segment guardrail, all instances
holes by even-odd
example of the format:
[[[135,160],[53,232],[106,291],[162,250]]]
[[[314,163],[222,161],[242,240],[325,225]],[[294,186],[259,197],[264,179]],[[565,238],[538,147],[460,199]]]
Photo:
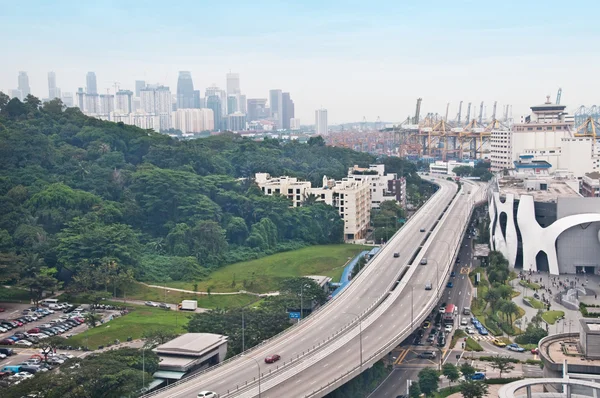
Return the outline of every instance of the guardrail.
[[[305,325],[307,320],[313,320],[315,316],[327,309],[331,308],[331,303],[345,296],[355,283],[351,283],[347,288],[342,291],[333,299],[313,312],[310,317],[304,318],[304,320],[292,326],[251,348],[235,356],[229,358],[213,366],[186,378],[180,380],[167,386],[143,395],[142,397],[150,397],[158,395],[182,384],[187,383],[236,360],[244,356],[248,356],[248,354],[261,348],[265,345],[288,333],[293,333]],[[380,304],[382,300],[389,295],[389,286],[385,293],[378,297],[359,317],[337,331],[323,340],[323,343],[330,342],[332,337],[337,336],[355,326],[362,320],[362,318]],[[352,282],[366,278],[368,270],[372,270],[373,267],[364,266],[355,277]],[[372,264],[385,251],[390,244],[386,244],[373,258],[370,262]],[[405,226],[411,222],[417,215],[424,211],[425,206],[421,206],[406,223]],[[396,232],[388,242],[389,243],[403,232],[404,227]],[[430,204],[432,200],[437,200],[437,190],[425,203]],[[308,350],[301,356],[303,357],[315,350]],[[320,341],[315,347],[320,349],[321,343]],[[296,361],[301,358],[298,354]],[[287,364],[292,364],[292,360]],[[283,362],[282,367],[286,364]],[[278,365],[277,370],[280,370]]]

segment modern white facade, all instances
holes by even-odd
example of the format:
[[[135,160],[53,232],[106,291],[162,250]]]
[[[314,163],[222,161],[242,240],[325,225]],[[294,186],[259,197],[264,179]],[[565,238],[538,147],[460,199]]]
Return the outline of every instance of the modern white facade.
[[[160,130],[168,130],[171,126],[171,116],[173,99],[169,87],[157,85],[147,85],[146,87],[140,90],[141,110],[146,114],[154,114],[159,116],[160,120]]]
[[[600,171],[600,144],[599,139],[591,137],[576,137],[564,138],[561,141],[561,146],[560,159],[559,163],[561,167],[569,170],[578,178],[582,178],[587,172]]]
[[[246,115],[240,112],[235,112],[228,115],[227,118],[227,126],[228,130],[233,131],[246,131]]]
[[[300,130],[301,127],[299,118],[291,118],[290,121],[290,129],[293,130]]]
[[[203,131],[212,131],[214,128],[214,117],[212,109],[202,108],[204,109],[178,109],[172,113],[172,127],[181,131],[185,134],[192,133],[199,133]]]
[[[154,114],[138,113],[124,114],[120,114],[112,113],[110,116],[110,120],[116,123],[121,122],[130,125],[134,125],[140,128],[145,129],[151,129],[156,131],[160,131],[160,117]]]
[[[311,183],[307,181],[300,181],[296,178],[284,176],[273,178],[267,173],[255,173],[255,181],[264,194],[270,196],[275,194],[279,194],[286,197],[292,201],[292,206],[297,207],[301,206],[302,202],[306,200],[311,188]]]
[[[460,162],[451,160],[447,162],[443,161],[435,161],[434,163],[430,163],[429,168],[430,173],[437,174],[443,174],[453,176],[455,175],[454,170],[456,167],[465,166],[474,167],[474,161],[464,162]]]
[[[327,135],[328,131],[327,113],[327,109],[319,109],[315,111],[315,131],[317,135]]]
[[[128,114],[133,112],[132,97],[133,99],[133,92],[129,90],[119,90],[115,95],[115,113],[122,114]]]
[[[370,187],[371,193],[371,208],[379,208],[380,204],[385,201],[393,201],[405,203],[405,182],[397,184],[398,176],[394,173],[385,173],[385,164],[373,164],[366,168],[361,168],[355,165],[349,169],[348,176],[357,180],[366,180]],[[400,189],[399,193],[396,189]]]

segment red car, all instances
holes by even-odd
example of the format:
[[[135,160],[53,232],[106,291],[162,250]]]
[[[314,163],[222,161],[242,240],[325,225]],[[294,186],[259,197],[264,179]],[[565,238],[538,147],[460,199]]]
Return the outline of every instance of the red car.
[[[29,330],[28,329],[27,333],[40,333],[40,329],[38,328],[33,328]]]
[[[4,312],[6,310],[2,307],[0,307],[0,312]]]
[[[15,341],[11,339],[4,339],[0,341],[0,345],[14,345],[15,343]]]
[[[11,320],[11,322],[16,323],[19,327],[22,326],[23,326],[23,322],[22,322],[18,320]]]
[[[279,355],[275,354],[273,355],[267,356],[265,359],[265,363],[273,363],[279,360],[280,360],[281,357]]]

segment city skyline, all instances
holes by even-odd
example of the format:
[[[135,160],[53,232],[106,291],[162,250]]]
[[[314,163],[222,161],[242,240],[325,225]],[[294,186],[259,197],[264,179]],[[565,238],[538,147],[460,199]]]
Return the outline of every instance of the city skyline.
[[[231,70],[240,75],[246,98],[268,98],[269,90],[280,87],[293,94],[297,117],[310,121],[321,106],[329,109],[331,124],[367,120],[401,121],[414,112],[415,98],[423,98],[423,110],[442,114],[450,101],[450,118],[456,114],[459,101],[488,104],[488,115],[495,100],[499,105],[512,104],[514,116],[527,113],[530,104],[543,102],[547,94],[554,98],[558,87],[563,88],[563,102],[571,113],[580,105],[595,104],[600,82],[591,78],[598,55],[588,50],[594,47],[599,28],[578,18],[567,18],[555,11],[560,3],[548,0],[543,6],[507,0],[501,10],[490,11],[484,7],[434,1],[426,7],[413,4],[339,2],[290,4],[266,3],[259,6],[235,1],[225,4],[202,5],[191,2],[173,7],[150,1],[144,8],[123,4],[84,4],[68,1],[50,5],[35,1],[21,5],[5,5],[0,21],[9,30],[16,30],[25,17],[33,26],[5,45],[6,58],[0,71],[0,88],[7,93],[16,88],[17,71],[28,71],[31,91],[42,98],[47,91],[47,73],[54,70],[59,87],[66,92],[76,92],[77,88],[86,86],[85,74],[95,70],[99,94],[119,81],[122,89],[134,90],[135,79],[175,87],[179,70],[189,70],[201,92],[213,83],[226,88],[226,74]],[[590,0],[569,4],[569,15],[591,15],[598,6]],[[187,15],[203,15],[203,29],[178,17],[185,8]],[[132,41],[116,49],[103,44],[117,37],[132,37]],[[152,29],[157,24],[165,27],[160,34]]]

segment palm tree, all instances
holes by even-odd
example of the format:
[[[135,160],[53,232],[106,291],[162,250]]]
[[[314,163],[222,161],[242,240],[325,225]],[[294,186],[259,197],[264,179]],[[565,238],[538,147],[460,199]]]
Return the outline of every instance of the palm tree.
[[[99,145],[99,152],[103,154],[105,154],[111,150],[110,145],[106,143],[103,143]]]
[[[302,206],[310,206],[316,203],[318,198],[317,197],[315,194],[311,193],[312,194],[307,195],[303,201],[302,202]]]

